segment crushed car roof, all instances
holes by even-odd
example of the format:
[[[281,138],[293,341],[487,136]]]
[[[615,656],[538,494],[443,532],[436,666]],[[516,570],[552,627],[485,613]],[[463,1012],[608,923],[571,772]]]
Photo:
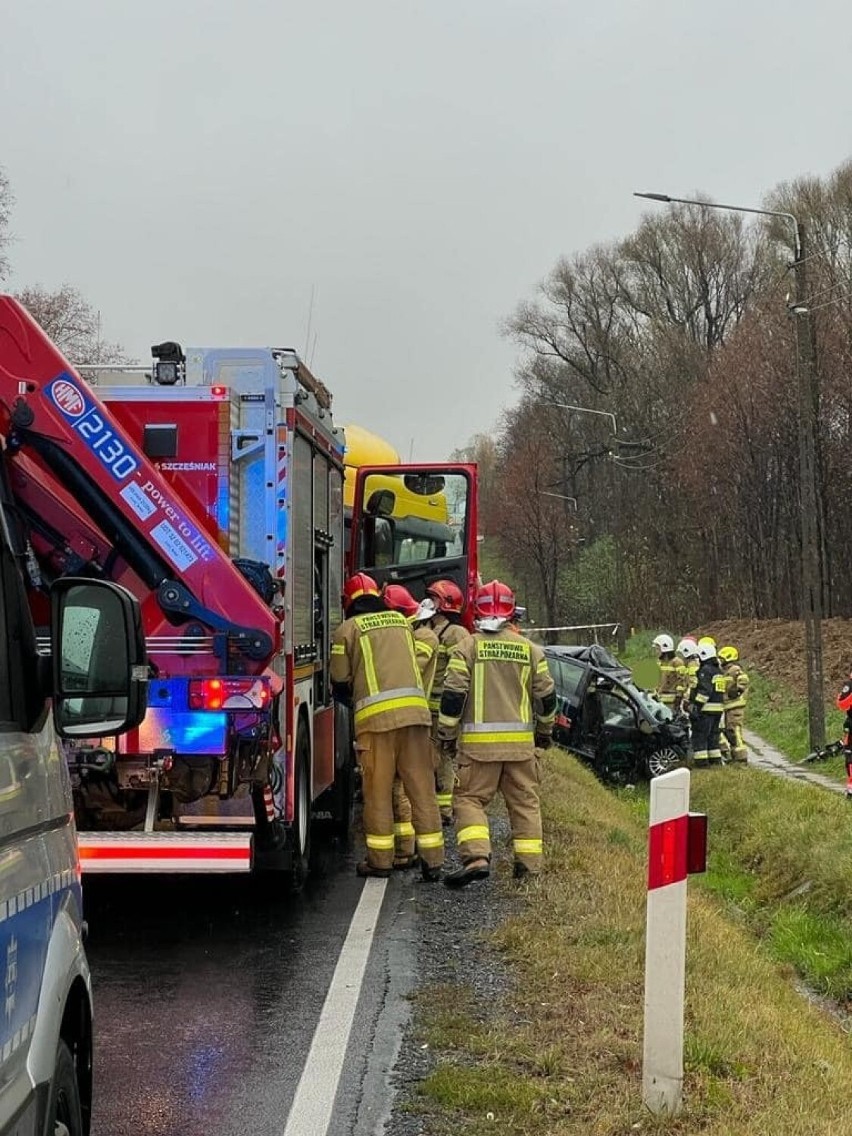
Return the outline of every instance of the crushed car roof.
[[[632,671],[598,644],[590,645],[550,645],[544,647],[545,654],[560,657],[570,658],[597,670],[608,674],[620,681],[632,681]]]

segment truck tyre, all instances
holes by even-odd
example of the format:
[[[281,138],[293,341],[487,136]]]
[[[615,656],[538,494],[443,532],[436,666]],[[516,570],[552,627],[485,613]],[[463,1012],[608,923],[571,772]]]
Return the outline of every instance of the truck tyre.
[[[45,1131],[52,1136],[83,1136],[84,1131],[79,1090],[73,1058],[70,1049],[64,1040],[60,1039],[58,1045],[54,1073],[51,1083],[47,1109],[48,1123]]]
[[[301,890],[309,874],[311,854],[311,755],[308,728],[303,718],[300,718],[297,730],[295,753],[294,788],[294,815],[288,838],[291,865],[287,873],[289,888],[294,891]]]
[[[335,780],[333,784],[324,791],[316,803],[316,811],[319,815],[318,827],[323,836],[338,841],[345,846],[348,844],[354,817],[355,789],[355,765],[350,709],[337,702],[334,713]]]

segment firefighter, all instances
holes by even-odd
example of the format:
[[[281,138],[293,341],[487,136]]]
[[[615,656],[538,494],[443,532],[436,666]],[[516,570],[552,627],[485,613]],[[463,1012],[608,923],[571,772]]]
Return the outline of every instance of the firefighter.
[[[434,614],[434,607],[429,600],[420,605],[403,585],[384,585],[382,596],[386,605],[390,610],[397,611],[407,619],[412,629],[415,642],[415,652],[427,701],[430,695],[437,660],[438,638],[427,623]],[[393,804],[395,847],[393,867],[397,870],[404,870],[415,867],[417,862],[411,804],[405,792],[401,778],[397,774],[393,783]]]
[[[454,806],[456,837],[463,866],[445,877],[446,886],[461,887],[489,875],[491,855],[488,820],[485,810],[499,788],[505,800],[512,830],[515,879],[539,874],[542,854],[542,834],[536,749],[550,746],[556,706],[555,688],[542,648],[507,627],[516,606],[511,588],[496,580],[482,586],[475,600],[476,633],[453,648],[449,661],[439,715],[438,736],[445,749],[453,750],[458,740],[459,751]]]
[[[677,658],[673,639],[670,635],[663,633],[656,636],[651,644],[659,661],[660,679],[657,695],[660,701],[671,709],[679,708],[686,693],[686,665]]]
[[[836,702],[837,707],[846,714],[842,741],[846,768],[847,779],[845,792],[847,800],[852,800],[852,669],[837,697]]]
[[[701,642],[698,647],[699,666],[695,682],[689,697],[693,745],[693,759],[696,766],[704,766],[721,763],[721,752],[719,739],[724,705],[724,696],[727,680],[721,671],[715,646],[710,642]]]
[[[400,613],[388,610],[372,577],[360,572],[345,581],[342,600],[346,618],[334,633],[331,650],[331,678],[336,699],[353,705],[356,756],[362,772],[363,816],[367,854],[356,870],[359,876],[389,877],[394,861],[393,781],[398,772],[412,808],[416,842],[424,881],[439,881],[444,858],[444,841],[439,812],[434,798],[433,771],[429,742],[430,714],[415,654],[415,646],[410,626]]]
[[[436,613],[431,622],[432,629],[438,637],[439,645],[430,701],[430,709],[432,716],[432,741],[435,766],[436,798],[440,810],[443,826],[451,825],[453,817],[453,793],[455,773],[451,751],[441,747],[438,742],[438,717],[449,655],[453,648],[470,637],[468,631],[462,624],[462,613],[464,605],[464,596],[456,583],[448,579],[440,579],[427,586],[426,595],[435,605]]]
[[[718,655],[726,681],[723,728],[720,740],[723,753],[726,748],[734,762],[747,762],[747,752],[742,733],[749,680],[748,675],[739,663],[739,653],[737,648],[731,645],[721,647]]]
[[[699,645],[691,635],[685,635],[677,645],[677,658],[683,662],[684,674],[684,698],[680,709],[688,711],[688,698],[690,698],[690,692],[695,684],[695,677],[699,672]]]

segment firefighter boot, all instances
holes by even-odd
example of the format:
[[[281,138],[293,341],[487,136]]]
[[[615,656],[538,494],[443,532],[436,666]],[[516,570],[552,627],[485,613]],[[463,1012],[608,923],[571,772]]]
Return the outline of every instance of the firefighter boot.
[[[391,869],[374,867],[365,860],[358,863],[356,867],[356,873],[359,877],[366,878],[372,877],[377,878],[389,878],[391,875]]]
[[[490,867],[487,859],[476,859],[468,862],[447,875],[444,879],[445,886],[452,889],[460,889],[477,880],[487,879],[490,874]]]

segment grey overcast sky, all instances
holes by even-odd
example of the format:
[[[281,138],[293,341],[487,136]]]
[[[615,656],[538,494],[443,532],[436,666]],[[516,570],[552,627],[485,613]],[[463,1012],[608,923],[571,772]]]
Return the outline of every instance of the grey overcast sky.
[[[704,191],[723,201],[756,205],[774,183],[806,173],[825,174],[850,155],[852,8],[839,0],[430,0],[40,0],[28,4],[0,0],[0,160],[16,192],[12,285],[75,283],[101,312],[104,332],[147,362],[151,343],[173,337],[185,345],[292,344],[313,357],[313,367],[334,391],[337,422],[359,421],[419,460],[441,459],[477,431],[488,431],[513,398],[514,346],[499,335],[499,324],[563,255],[625,234],[642,215],[632,190]]]

